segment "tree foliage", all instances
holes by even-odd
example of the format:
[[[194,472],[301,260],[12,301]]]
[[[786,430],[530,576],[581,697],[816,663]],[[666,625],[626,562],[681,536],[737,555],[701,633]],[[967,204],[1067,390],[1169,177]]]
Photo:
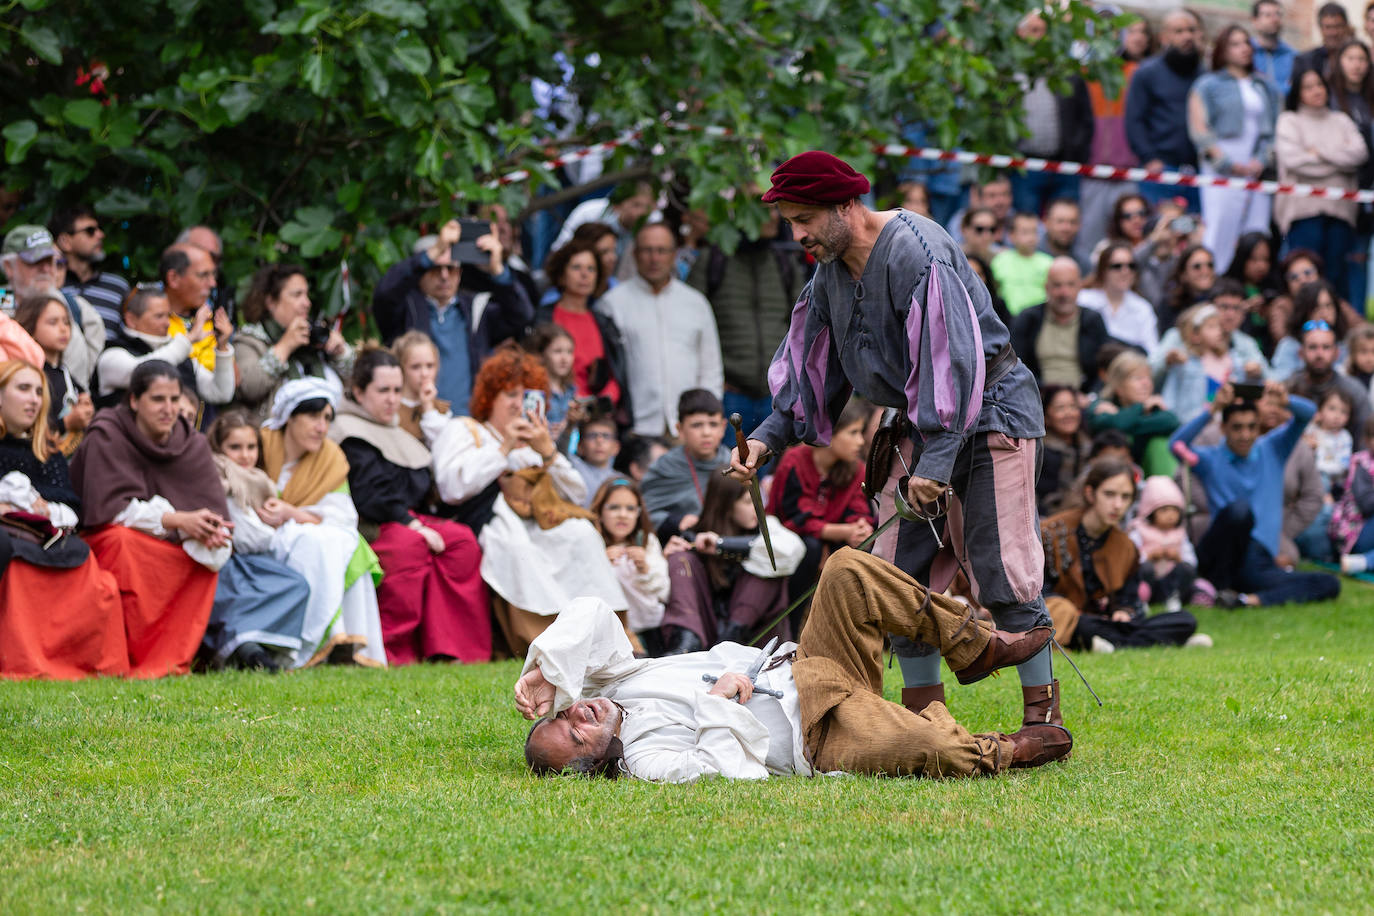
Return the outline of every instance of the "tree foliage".
[[[872,174],[881,167],[870,146],[895,137],[900,121],[927,121],[941,144],[1005,152],[1022,131],[1015,73],[1049,74],[1059,86],[1078,68],[1069,46],[1086,40],[1096,59],[1089,72],[1111,84],[1118,74],[1107,33],[1078,0],[1054,13],[1046,39],[1032,46],[1014,37],[1016,22],[1035,0],[1003,0],[980,7],[962,0],[651,0],[245,0],[237,5],[194,0],[130,0],[116,5],[80,0],[0,0],[0,102],[3,106],[4,184],[27,193],[26,219],[43,219],[60,204],[88,200],[109,225],[108,247],[131,259],[131,273],[146,277],[177,228],[203,220],[223,230],[229,274],[242,276],[263,260],[305,259],[339,307],[339,262],[346,257],[363,289],[407,250],[420,229],[469,203],[505,198],[518,209],[532,188],[495,186],[491,179],[514,168],[534,167],[556,149],[642,130],[642,143],[617,152],[610,169],[636,159],[688,183],[693,204],[706,207],[720,236],[756,229],[763,213],[757,204],[721,195],[749,180],[762,181],[777,160],[810,147],[831,149]],[[583,112],[577,124],[551,123],[537,115],[532,80],[563,81],[555,50],[577,64],[570,86]],[[926,37],[937,20],[949,30],[947,41]],[[729,127],[723,138],[703,128]]]

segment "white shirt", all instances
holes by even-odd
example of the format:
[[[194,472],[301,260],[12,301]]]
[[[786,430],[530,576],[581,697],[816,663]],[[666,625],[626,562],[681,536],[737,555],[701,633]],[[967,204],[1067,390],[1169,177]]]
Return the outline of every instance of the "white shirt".
[[[1118,340],[1141,347],[1148,354],[1153,353],[1158,344],[1157,316],[1149,302],[1131,290],[1125,292],[1120,308],[1113,310],[1107,298],[1106,291],[1099,289],[1082,289],[1077,300],[1079,306],[1096,312],[1102,316],[1109,334]]]
[[[702,387],[720,396],[723,389],[723,368],[716,322],[709,303],[703,295],[675,278],[657,293],[637,275],[612,289],[597,302],[596,309],[612,319],[624,338],[627,380],[634,409],[634,433],[654,437],[672,430],[677,418],[677,402],[683,391]]]
[[[759,779],[772,775],[812,773],[804,756],[799,702],[789,662],[759,675],[755,683],[784,693],[781,700],[757,693],[745,706],[709,693],[713,685],[702,680],[702,674],[744,673],[758,656],[759,649],[723,642],[709,651],[637,661],[621,625],[605,602],[581,597],[571,602],[531,645],[522,675],[536,665],[557,691],[551,714],[567,709],[578,699],[601,696],[614,700],[627,710],[619,734],[624,747],[624,766],[631,776],[647,780],[685,784],[706,776]],[[796,645],[787,642],[775,650],[773,658],[790,654]]]

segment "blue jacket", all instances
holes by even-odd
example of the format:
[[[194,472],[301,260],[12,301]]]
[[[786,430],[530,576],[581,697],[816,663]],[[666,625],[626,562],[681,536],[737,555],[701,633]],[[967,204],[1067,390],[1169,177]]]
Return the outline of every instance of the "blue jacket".
[[[1196,152],[1187,132],[1187,95],[1202,70],[1186,75],[1179,74],[1169,67],[1162,55],[1156,55],[1141,63],[1130,81],[1125,110],[1125,125],[1128,143],[1142,163],[1157,159],[1171,166],[1197,166]]]
[[[1194,84],[1190,94],[1200,97],[1206,111],[1207,128],[1201,129],[1189,120],[1189,137],[1197,150],[1204,151],[1219,140],[1239,136],[1244,129],[1240,82],[1226,71],[1215,71],[1203,75]],[[1256,72],[1251,80],[1265,101],[1265,111],[1259,126],[1259,135],[1253,153],[1255,160],[1267,165],[1272,161],[1276,122],[1279,108],[1278,90],[1265,74]],[[1224,158],[1211,163],[1220,174],[1227,174],[1233,163]]]
[[[1281,96],[1286,96],[1289,88],[1295,60],[1297,53],[1295,49],[1280,39],[1273,50],[1265,48],[1252,37],[1253,59],[1255,70],[1267,76],[1273,81]]]

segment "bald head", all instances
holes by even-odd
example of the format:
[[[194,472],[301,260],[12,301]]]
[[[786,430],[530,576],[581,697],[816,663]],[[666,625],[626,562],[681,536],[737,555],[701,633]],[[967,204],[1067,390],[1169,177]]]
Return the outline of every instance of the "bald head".
[[[1061,256],[1052,261],[1048,271],[1046,283],[1046,296],[1049,309],[1056,317],[1063,318],[1071,317],[1077,310],[1077,298],[1082,286],[1082,280],[1080,268],[1072,258]]]

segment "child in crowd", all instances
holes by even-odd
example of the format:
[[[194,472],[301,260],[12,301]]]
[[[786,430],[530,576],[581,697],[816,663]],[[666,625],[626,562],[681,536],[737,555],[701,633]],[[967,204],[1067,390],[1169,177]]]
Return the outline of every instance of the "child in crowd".
[[[620,450],[615,420],[609,416],[594,416],[581,422],[578,427],[578,441],[576,454],[570,456],[570,462],[585,481],[588,493],[592,495],[588,502],[590,506],[603,483],[616,474],[613,463]]]
[[[1197,558],[1184,527],[1185,499],[1178,485],[1169,477],[1158,475],[1145,479],[1135,517],[1128,527],[1128,534],[1140,553],[1140,581],[1150,588],[1151,603],[1164,603],[1169,612],[1179,611],[1183,603],[1191,597],[1196,576]]]
[[[560,442],[570,419],[569,414],[572,408],[576,393],[574,370],[574,342],[572,336],[558,324],[547,322],[537,326],[524,342],[525,348],[542,360],[547,372],[549,385],[546,418],[555,441]],[[589,480],[589,491],[596,487]]]
[[[1220,387],[1228,381],[1243,380],[1259,384],[1264,380],[1259,372],[1251,373],[1257,366],[1243,366],[1231,348],[1231,342],[1218,309],[1206,303],[1188,308],[1179,317],[1178,327],[1187,351],[1181,358],[1172,354],[1166,359],[1167,369],[1161,389],[1162,398],[1179,418],[1190,419],[1211,403]]]
[[[702,511],[703,498],[709,483],[730,460],[730,447],[723,444],[726,426],[722,403],[716,395],[704,389],[689,389],[679,397],[677,433],[682,444],[661,457],[650,467],[641,484],[645,501],[660,539],[665,545],[682,530],[694,528]]]
[[[452,416],[450,402],[437,398],[437,379],[439,367],[439,352],[432,339],[422,331],[409,331],[396,338],[390,350],[401,366],[402,374],[401,408],[398,412],[398,423],[400,427],[422,442],[432,445]]]
[[[1353,406],[1345,392],[1335,388],[1324,395],[1318,405],[1318,411],[1304,434],[1304,438],[1315,454],[1317,470],[1321,475],[1327,503],[1333,502],[1333,497],[1339,495],[1350,467],[1353,448],[1353,438],[1347,428]]]
[[[1340,560],[1342,572],[1351,575],[1368,571],[1374,564],[1374,524],[1369,524],[1374,517],[1374,416],[1365,422],[1363,449],[1352,456],[1341,496],[1333,510],[1329,532],[1341,554]]]
[[[1132,460],[1144,467],[1146,473],[1172,473],[1176,463],[1168,448],[1168,436],[1180,425],[1176,414],[1166,408],[1165,399],[1154,393],[1153,381],[1147,359],[1134,350],[1128,350],[1118,355],[1110,365],[1102,395],[1089,409],[1089,425],[1094,431],[1110,428],[1125,433],[1131,444]]]
[[[261,513],[271,512],[278,501],[272,481],[258,466],[261,446],[258,429],[250,423],[247,413],[236,408],[217,417],[207,435],[225,492],[233,531],[233,553],[219,572],[214,604],[202,643],[201,657],[211,668],[236,667],[274,672],[291,666],[286,656],[300,647],[310,591],[307,580],[273,556],[272,545],[274,529],[262,520]]]
[[[64,353],[72,336],[71,314],[65,300],[59,296],[41,294],[20,299],[15,311],[15,319],[42,349],[44,356],[43,370],[50,393],[50,407],[47,425],[53,446],[69,457],[75,452],[85,428],[94,414],[94,406],[90,396],[72,376],[62,363]]]
[[[1352,329],[1346,337],[1346,348],[1348,355],[1346,363],[1346,374],[1362,384],[1374,399],[1374,324],[1364,323]]]
[[[769,492],[768,511],[802,539],[806,549],[805,557],[789,585],[789,592],[797,596],[815,583],[824,562],[830,553],[844,546],[858,547],[874,530],[874,516],[862,489],[865,468],[860,458],[864,446],[869,407],[864,402],[852,401],[840,413],[828,446],[797,445],[786,451],[778,463]]]
[[[652,530],[638,486],[626,477],[613,477],[600,484],[591,503],[591,508],[606,545],[606,554],[624,591],[628,606],[623,622],[636,633],[650,656],[661,654],[663,646],[660,630],[669,593],[668,565],[659,542]]]
[[[666,654],[679,654],[711,647],[722,641],[748,642],[757,635],[757,629],[778,617],[787,606],[787,579],[796,571],[806,550],[801,540],[771,515],[760,521],[747,486],[739,480],[716,473],[708,480],[697,530],[675,538],[664,549],[668,557],[671,587],[664,618]],[[758,527],[767,523],[777,565],[771,563]],[[788,639],[788,622],[782,621],[769,633]]]
[[[621,445],[619,454],[615,464],[616,469],[622,472],[641,485],[649,469],[660,458],[672,450],[672,445],[663,437],[646,437],[629,434]]]
[[[1045,301],[1048,271],[1053,258],[1048,254],[1037,250],[1039,241],[1039,221],[1033,213],[1015,213],[1012,220],[1010,236],[1013,247],[997,254],[991,259],[990,267],[1004,302],[1010,314],[1014,316],[1025,309]]]

